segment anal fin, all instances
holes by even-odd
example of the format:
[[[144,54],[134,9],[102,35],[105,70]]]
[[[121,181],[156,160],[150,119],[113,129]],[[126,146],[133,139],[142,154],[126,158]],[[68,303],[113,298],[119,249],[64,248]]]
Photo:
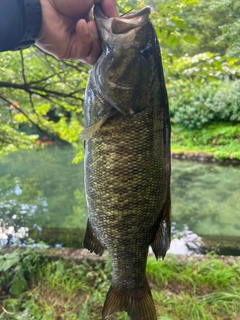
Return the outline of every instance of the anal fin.
[[[83,243],[83,247],[87,249],[91,252],[93,252],[96,254],[102,255],[104,250],[104,247],[99,240],[94,232],[93,232],[89,219],[88,219],[86,231]]]
[[[131,320],[157,320],[156,312],[149,285],[146,279],[146,282],[144,288],[128,289],[122,289],[114,288],[113,284],[110,287],[106,299],[103,310],[102,317],[103,320],[105,319],[110,315],[116,312],[123,311],[127,312]]]
[[[156,234],[151,244],[150,244],[154,253],[156,257],[156,259],[163,258],[165,257],[166,253],[170,246],[171,238],[171,206],[170,189],[163,209],[163,214]]]

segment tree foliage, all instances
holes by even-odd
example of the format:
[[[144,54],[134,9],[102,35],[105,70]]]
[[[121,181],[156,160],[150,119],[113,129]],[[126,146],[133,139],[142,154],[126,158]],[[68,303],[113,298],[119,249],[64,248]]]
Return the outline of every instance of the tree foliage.
[[[239,58],[240,46],[240,19],[239,21],[240,13],[240,1],[232,0],[221,0],[214,2],[211,8],[213,12],[217,12],[225,18],[219,27],[221,33],[216,40],[216,45],[224,45],[226,48],[226,54],[234,57]]]
[[[178,46],[174,52],[177,55],[182,55],[186,53],[192,56],[204,52],[210,52],[222,55],[226,55],[234,57],[238,57],[240,38],[239,34],[240,28],[239,24],[240,6],[240,2],[235,0],[199,0],[197,5],[189,6],[179,14],[187,26],[187,35],[194,37],[195,42],[191,43],[183,42]]]
[[[9,144],[21,147],[31,144],[32,139],[28,135],[18,131],[28,132],[30,127],[31,133],[37,133],[40,137],[44,137],[48,140],[64,140],[71,143],[78,140],[78,136],[82,128],[83,108],[83,102],[84,92],[88,76],[89,67],[78,62],[59,61],[33,47],[22,52],[7,52],[1,54],[1,61],[0,102],[0,120],[2,124],[0,135],[1,142],[6,152]],[[11,139],[7,137],[11,135]]]

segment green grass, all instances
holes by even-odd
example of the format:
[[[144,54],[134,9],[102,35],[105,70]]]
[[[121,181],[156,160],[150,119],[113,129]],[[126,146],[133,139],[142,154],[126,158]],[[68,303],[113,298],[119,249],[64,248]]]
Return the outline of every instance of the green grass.
[[[198,153],[203,152],[212,155],[217,159],[235,159],[240,160],[240,124],[235,125],[230,123],[219,123],[206,126],[201,129],[192,130],[177,126],[172,126],[172,138],[171,147],[173,152],[178,153]]]
[[[165,318],[170,320],[197,319],[204,319],[208,320],[215,319],[240,319],[240,287],[239,289],[240,280],[239,276],[240,272],[240,263],[227,264],[213,256],[207,256],[204,260],[200,261],[192,259],[180,261],[173,256],[168,258],[166,262],[161,262],[161,265],[153,259],[149,259],[147,272],[154,285],[153,295],[158,312],[161,315],[159,319]]]
[[[4,265],[0,262],[1,289],[0,294],[0,319],[10,320],[25,319],[47,320],[64,319],[72,319],[96,320],[101,319],[101,311],[110,282],[111,276],[111,266],[109,260],[101,262],[82,263],[78,265],[72,261],[53,261],[40,252],[28,250],[27,253],[11,253],[5,255],[5,261],[12,261]],[[194,258],[178,258],[169,254],[164,261],[157,261],[152,257],[148,258],[147,273],[157,310],[158,320],[236,320],[240,320],[240,260],[232,258],[221,259],[213,255],[209,255],[201,259]],[[21,274],[26,281],[25,286],[20,288],[13,294],[11,290],[15,278]],[[114,320],[128,320],[126,313],[118,313],[108,318]],[[3,270],[8,269],[8,277],[4,281]]]

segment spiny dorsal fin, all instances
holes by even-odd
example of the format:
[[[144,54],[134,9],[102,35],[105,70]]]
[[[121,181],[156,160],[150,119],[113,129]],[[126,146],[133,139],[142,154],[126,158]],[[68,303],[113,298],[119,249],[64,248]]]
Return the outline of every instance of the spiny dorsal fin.
[[[131,320],[157,320],[155,308],[150,289],[147,279],[144,288],[130,289],[120,289],[115,288],[111,285],[107,294],[107,295],[103,310],[102,317],[103,320],[107,318],[110,315],[116,312],[123,311],[127,312]]]

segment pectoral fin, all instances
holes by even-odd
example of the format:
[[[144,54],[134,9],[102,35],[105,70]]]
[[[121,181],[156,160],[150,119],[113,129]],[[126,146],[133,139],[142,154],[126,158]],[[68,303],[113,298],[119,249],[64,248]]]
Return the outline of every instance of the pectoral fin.
[[[165,257],[166,253],[169,248],[171,239],[171,204],[170,191],[169,191],[163,210],[163,216],[156,234],[151,244],[150,244],[154,253],[156,257],[156,259],[163,258]]]
[[[83,247],[87,249],[91,252],[93,252],[100,255],[100,257],[103,253],[104,249],[104,247],[99,240],[96,235],[93,231],[89,220],[88,219],[86,231],[83,243]]]
[[[102,126],[112,115],[112,113],[108,113],[98,121],[93,124],[90,126],[84,129],[80,134],[80,136],[81,140],[86,140],[91,138],[93,134],[99,130]]]

